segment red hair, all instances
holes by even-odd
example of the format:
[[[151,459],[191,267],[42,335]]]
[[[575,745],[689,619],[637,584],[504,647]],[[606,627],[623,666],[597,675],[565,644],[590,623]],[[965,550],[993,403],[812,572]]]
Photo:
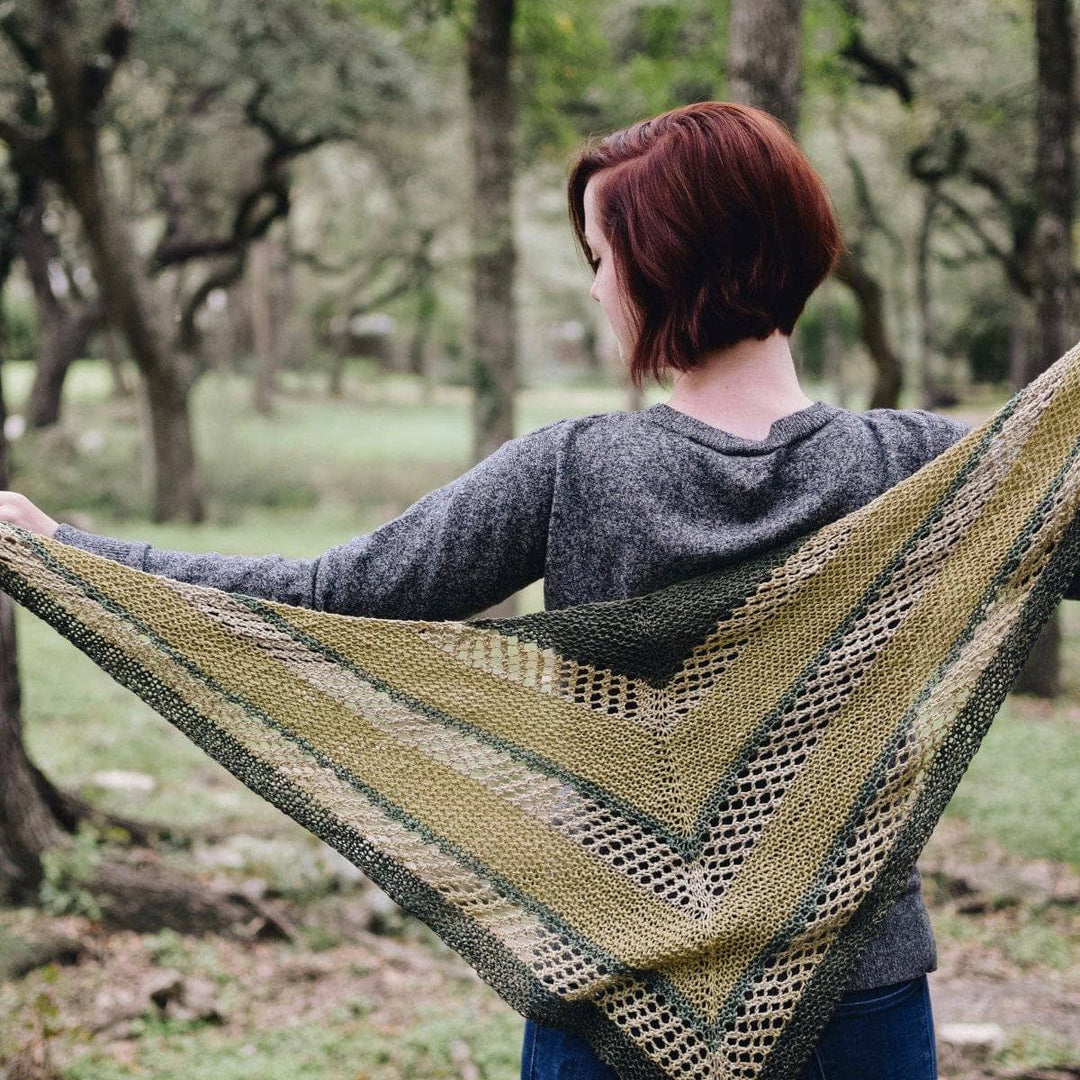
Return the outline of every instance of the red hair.
[[[690,370],[708,350],[726,347],[746,338],[764,339],[776,329],[789,336],[810,295],[827,276],[844,248],[827,190],[786,127],[765,111],[732,102],[702,102],[683,106],[587,143],[570,165],[567,189],[571,222],[580,250],[595,273],[597,265],[585,240],[584,189],[597,172],[599,224],[613,252],[616,272],[637,336],[628,368],[638,390],[647,376],[660,380],[663,369]]]

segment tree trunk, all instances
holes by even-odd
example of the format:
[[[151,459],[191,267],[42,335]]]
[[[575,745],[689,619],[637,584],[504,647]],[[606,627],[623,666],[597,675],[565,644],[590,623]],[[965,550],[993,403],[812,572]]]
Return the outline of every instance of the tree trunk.
[[[935,371],[936,349],[936,332],[930,276],[931,272],[931,239],[938,192],[933,185],[927,185],[924,192],[923,211],[916,246],[916,301],[919,318],[919,365],[921,408],[933,410],[938,403],[939,388]]]
[[[298,317],[297,304],[297,285],[295,267],[289,248],[283,243],[275,241],[273,247],[274,287],[272,291],[277,316],[274,346],[275,371],[302,368],[310,352],[303,321]]]
[[[473,306],[473,461],[481,460],[514,435],[515,354],[517,325],[514,291],[516,260],[512,208],[515,150],[515,105],[510,73],[514,0],[477,0],[467,39],[467,55],[473,173],[472,226]],[[511,597],[486,611],[488,618],[513,614],[515,606]]]
[[[82,356],[94,331],[103,323],[103,308],[98,301],[90,301],[73,312],[62,309],[43,329],[40,353],[27,405],[26,416],[28,426],[39,429],[59,422],[62,400],[63,386],[72,362]]]
[[[437,297],[429,281],[422,281],[417,290],[417,305],[416,320],[407,350],[408,358],[408,370],[413,374],[427,380],[428,374],[428,367],[426,354],[434,324],[434,318],[437,308]]]
[[[875,369],[876,377],[870,400],[866,408],[897,407],[902,386],[902,372],[900,362],[890,343],[885,323],[882,289],[878,281],[868,273],[860,260],[851,253],[845,252],[841,256],[834,271],[836,278],[852,291],[858,302],[860,314],[860,333]]]
[[[205,515],[200,478],[197,473],[189,410],[189,380],[170,354],[167,337],[155,324],[128,235],[114,215],[100,186],[104,180],[96,168],[93,175],[69,176],[65,186],[81,220],[93,256],[96,276],[112,321],[123,334],[145,382],[150,414],[154,452],[152,519],[156,521],[183,520],[199,523]]]
[[[263,239],[253,243],[250,248],[249,304],[250,308],[253,346],[252,360],[253,376],[253,404],[255,411],[261,415],[268,416],[273,413],[273,382],[275,357],[271,291],[271,241]]]
[[[1069,0],[1035,0],[1037,63],[1035,197],[1037,216],[1035,235],[1037,275],[1036,310],[1036,348],[1026,353],[1026,362],[1018,365],[1022,380],[1017,389],[1045,371],[1069,346],[1070,291],[1075,170],[1072,143],[1075,107],[1073,92],[1075,46]],[[1014,685],[1014,690],[1049,698],[1057,694],[1060,684],[1060,625],[1056,611],[1045,627]]]
[[[34,293],[39,315],[39,356],[26,410],[27,426],[41,428],[57,423],[60,416],[63,384],[72,361],[83,353],[92,334],[103,322],[103,307],[98,301],[66,300],[57,294],[53,286],[52,271],[58,252],[55,240],[44,228],[44,186],[39,178],[27,178],[28,191],[32,192],[31,201],[19,215],[16,243]]]
[[[0,774],[0,902],[21,903],[33,900],[42,877],[41,854],[61,838],[66,824],[58,818],[59,794],[29,760],[23,744],[21,717],[21,694],[17,660],[14,602],[6,593],[0,593],[0,760],[3,764]],[[0,489],[8,489],[10,485],[3,428],[6,417],[2,380],[0,380]]]
[[[58,179],[81,223],[109,320],[124,337],[146,384],[153,433],[154,463],[153,520],[184,519],[195,522],[203,520],[204,508],[191,435],[188,402],[190,379],[170,353],[168,336],[158,324],[132,240],[113,203],[98,151],[97,116],[86,109],[82,63],[78,55],[80,29],[71,0],[41,0],[41,57],[53,105],[57,131],[56,164]]]
[[[41,788],[47,782],[30,761],[23,746],[18,672],[16,667],[14,603],[7,594],[0,594],[0,758],[4,763],[0,784],[0,903],[24,903],[32,901],[42,877],[41,854],[61,838],[63,832]]]
[[[133,391],[128,385],[124,375],[124,366],[122,350],[116,334],[111,326],[106,326],[104,334],[104,344],[112,381],[112,395],[114,399],[123,399],[129,397]]]
[[[794,136],[798,128],[801,74],[801,36],[802,0],[732,0],[729,20],[728,99],[763,109],[782,121]]]
[[[766,110],[785,123],[793,136],[797,135],[801,93],[801,0],[732,0],[729,25],[729,72],[728,99]],[[878,376],[868,407],[896,407],[902,382],[900,362],[889,341],[886,327],[881,285],[871,276],[856,253],[845,251],[835,268],[835,276],[852,290],[859,305],[862,336]]]
[[[0,593],[0,780],[0,902],[24,902],[33,898],[42,875],[41,853],[61,836],[64,825],[59,794],[29,760],[22,741],[21,694],[17,662],[14,603],[6,593]],[[19,246],[19,228],[26,215],[32,215],[39,192],[35,179],[20,174],[17,197],[11,204],[0,204],[0,294],[6,286]],[[10,488],[6,442],[3,431],[6,414],[2,379],[0,379],[0,489]],[[0,353],[4,344],[3,309],[0,305]]]

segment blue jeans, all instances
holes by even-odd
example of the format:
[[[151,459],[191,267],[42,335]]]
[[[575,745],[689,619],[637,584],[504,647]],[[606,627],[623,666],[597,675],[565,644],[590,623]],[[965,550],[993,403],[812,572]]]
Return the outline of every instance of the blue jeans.
[[[840,999],[798,1080],[937,1080],[937,1056],[928,981],[926,975],[887,986],[851,992]],[[520,1080],[618,1080],[617,1074],[594,1054],[590,1046],[579,1037],[526,1020]]]

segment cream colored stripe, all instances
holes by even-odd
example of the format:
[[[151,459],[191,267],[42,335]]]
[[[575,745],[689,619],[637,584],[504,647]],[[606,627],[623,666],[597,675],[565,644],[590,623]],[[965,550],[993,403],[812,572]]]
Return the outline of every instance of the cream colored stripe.
[[[881,863],[890,853],[912,809],[925,788],[927,773],[951,727],[945,719],[957,715],[969,700],[986,665],[1014,627],[1023,607],[1023,595],[1013,595],[994,605],[979,633],[965,644],[945,680],[936,685],[921,705],[903,750],[922,761],[922,770],[911,780],[912,767],[902,752],[886,774],[886,782],[866,819],[853,834],[854,843],[836,867],[837,881],[830,888],[830,901],[817,909],[803,930],[748,991],[748,1009],[768,1007],[770,1015],[787,1016],[803,993],[794,984],[805,985],[873,886]],[[706,1013],[715,1018],[714,1008]],[[714,1003],[718,1010],[722,999]]]
[[[792,601],[803,585],[835,555],[846,533],[845,519],[840,519],[829,543],[808,541],[749,595],[756,597],[753,607],[744,604],[734,609],[705,640],[692,649],[679,669],[663,687],[561,656],[552,649],[471,624],[451,621],[419,624],[424,637],[433,645],[467,666],[553,697],[593,713],[608,714],[615,708],[650,735],[670,735],[685,714],[707,698],[711,685],[738,654],[742,638],[753,633],[771,616],[771,607]],[[671,709],[671,701],[679,702],[679,709]]]

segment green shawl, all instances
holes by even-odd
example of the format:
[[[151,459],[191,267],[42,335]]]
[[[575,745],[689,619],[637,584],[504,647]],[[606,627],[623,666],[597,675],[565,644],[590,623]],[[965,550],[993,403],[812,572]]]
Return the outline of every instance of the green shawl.
[[[349,858],[401,906],[431,927],[519,1013],[582,1035],[625,1080],[774,1080],[797,1077],[883,915],[899,896],[929,836],[1040,632],[1080,566],[1080,349],[1077,345],[977,428],[914,474],[856,511],[766,554],[640,597],[502,619],[432,622],[343,616],[180,583],[136,570],[9,525],[0,526],[0,587],[50,624],[251,788]]]

